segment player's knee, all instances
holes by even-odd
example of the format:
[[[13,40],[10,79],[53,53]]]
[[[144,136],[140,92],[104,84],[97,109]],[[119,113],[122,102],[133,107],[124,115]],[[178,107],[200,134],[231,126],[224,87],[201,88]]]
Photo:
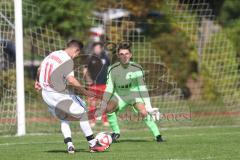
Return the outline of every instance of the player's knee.
[[[70,114],[77,115],[81,115],[81,114],[85,113],[85,111],[83,107],[75,103],[73,103],[69,108],[69,110]]]
[[[145,111],[141,111],[140,113],[143,118],[147,117],[148,114],[147,111],[143,110]]]
[[[108,113],[106,114],[114,112],[113,108],[109,107],[107,107],[105,111],[105,113]]]
[[[116,111],[117,107],[117,103],[115,101],[112,101],[108,102],[105,112],[106,113],[111,113],[115,111]]]

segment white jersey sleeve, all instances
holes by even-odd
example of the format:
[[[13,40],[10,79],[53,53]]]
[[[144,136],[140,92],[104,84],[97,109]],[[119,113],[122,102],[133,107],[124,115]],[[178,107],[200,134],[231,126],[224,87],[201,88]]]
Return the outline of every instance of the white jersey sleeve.
[[[57,68],[61,66],[63,67],[65,66],[62,66],[64,63],[71,60],[71,58],[65,51],[61,50],[50,53],[47,57],[45,57],[41,64],[40,76],[39,77],[39,82],[42,88],[42,89],[46,90],[53,91],[53,89],[50,84],[50,77],[53,72],[56,71]],[[73,70],[67,75],[63,75],[61,78],[62,81],[66,81],[66,78],[69,76],[74,76],[74,72]]]

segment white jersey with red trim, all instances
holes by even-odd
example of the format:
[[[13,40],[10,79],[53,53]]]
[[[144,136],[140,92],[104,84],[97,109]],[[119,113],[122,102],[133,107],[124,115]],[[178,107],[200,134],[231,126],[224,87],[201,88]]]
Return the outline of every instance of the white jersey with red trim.
[[[53,72],[61,65],[70,60],[71,60],[71,57],[63,50],[59,50],[51,53],[46,57],[44,59],[41,64],[40,76],[39,77],[39,82],[43,90],[50,91],[54,91],[53,87],[52,89],[49,83],[50,81],[50,77]],[[64,81],[66,81],[66,77],[72,75],[70,76],[74,76],[74,72],[73,71],[71,72],[67,76],[63,76],[62,79]]]

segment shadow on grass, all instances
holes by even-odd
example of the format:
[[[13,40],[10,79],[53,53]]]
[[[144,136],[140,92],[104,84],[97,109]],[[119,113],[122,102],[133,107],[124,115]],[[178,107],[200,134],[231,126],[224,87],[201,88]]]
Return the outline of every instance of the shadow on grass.
[[[136,143],[137,142],[141,143],[144,142],[152,142],[153,140],[139,139],[122,139],[120,140],[116,143],[121,143],[132,142]]]
[[[52,153],[67,153],[67,151],[66,150],[56,149],[54,150],[48,150],[43,152]],[[75,152],[89,152],[89,150],[81,149],[75,149]]]
[[[52,153],[67,153],[67,151],[65,150],[59,150],[61,149],[57,150],[58,149],[54,150],[50,150],[46,151],[43,152]],[[79,152],[90,153],[90,151],[85,149],[75,149],[75,153]],[[105,150],[104,152],[109,152],[109,150]],[[102,152],[95,152],[98,153],[104,153]]]

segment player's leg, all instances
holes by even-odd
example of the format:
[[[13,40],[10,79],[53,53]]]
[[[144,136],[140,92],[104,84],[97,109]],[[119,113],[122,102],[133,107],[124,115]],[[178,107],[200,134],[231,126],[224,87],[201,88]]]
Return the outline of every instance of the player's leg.
[[[106,86],[105,84],[100,84],[102,85],[97,85],[97,94],[99,95],[103,95],[105,90]],[[109,126],[108,118],[106,113],[104,111],[102,114],[102,121],[104,126]],[[99,99],[98,105],[101,101]]]
[[[115,96],[114,95],[108,103],[107,102],[106,113],[108,117],[108,121],[111,128],[113,132],[111,135],[113,142],[116,142],[119,137],[120,137],[120,130],[117,119],[116,113],[115,111],[117,110],[118,106],[118,98]]]
[[[91,126],[94,127],[96,122],[95,114],[96,110],[95,103],[96,103],[96,99],[92,97],[90,98],[91,97],[87,98],[88,104],[89,105],[88,110],[88,116]]]
[[[89,123],[88,119],[88,115],[86,111],[86,107],[84,101],[80,98],[77,96],[72,96],[73,103],[72,104],[70,107],[70,110],[77,110],[82,113],[81,114],[80,121],[79,120],[80,127],[86,138],[89,144],[90,152],[101,152],[107,149],[109,147],[102,146],[98,144],[96,139],[94,138],[93,133],[93,132]]]
[[[111,128],[114,133],[120,134],[120,129],[118,123],[116,112],[112,112],[114,113],[109,113],[107,114],[109,123]]]
[[[117,142],[117,141],[120,137],[120,129],[117,118],[117,112],[120,112],[124,110],[124,109],[127,105],[128,104],[124,101],[123,101],[121,97],[116,94],[115,95],[113,99],[116,100],[112,102],[113,104],[111,105],[113,105],[118,109],[115,109],[115,112],[109,113],[107,114],[108,118],[108,121],[113,132],[111,136],[112,136],[113,142]]]
[[[101,146],[94,137],[93,134],[92,130],[89,123],[87,114],[83,114],[80,120],[80,126],[89,144],[90,153],[91,152],[102,152],[106,150],[109,146]]]
[[[91,126],[94,127],[96,122],[95,111],[96,113],[96,107],[97,99],[93,97],[89,97],[87,98],[88,106],[88,116],[90,123]],[[90,90],[94,92],[96,92],[96,85],[92,85],[94,86],[90,86],[89,89]]]
[[[68,121],[62,120],[61,121],[61,131],[64,137],[64,142],[67,146],[67,149],[68,153],[74,153],[75,151],[74,146],[72,140],[71,131],[70,126]]]
[[[107,105],[106,112],[108,117],[108,121],[113,132],[113,133],[120,134],[120,131],[118,123],[116,114],[115,112],[117,108],[118,104],[119,103],[115,100],[110,100]]]
[[[136,108],[143,118],[143,120],[150,130],[154,137],[155,137],[156,141],[161,142],[163,141],[162,137],[158,128],[156,124],[152,118],[148,113],[146,110],[145,105],[144,103],[136,103],[134,107]]]
[[[118,141],[116,140],[120,138],[120,129],[118,123],[116,112],[114,112],[112,113],[107,114],[109,124],[113,132],[111,135],[112,139],[114,143]]]
[[[110,100],[107,104],[107,106],[105,112],[108,114],[116,111],[118,107],[118,102],[115,100]]]
[[[108,118],[106,113],[104,111],[102,114],[102,118],[103,126],[109,126]]]
[[[48,104],[48,109],[51,114],[55,117],[59,118],[60,119],[61,131],[63,135],[64,139],[64,143],[67,145],[67,149],[68,153],[74,153],[74,146],[72,140],[71,134],[71,130],[69,124],[69,122],[65,120],[63,120],[59,117],[66,117],[64,116],[60,116],[56,115],[56,110],[57,106],[59,103],[59,101],[67,97],[66,96],[66,95],[54,92],[48,92],[43,90],[42,93],[43,100]],[[60,115],[65,115],[67,114],[62,112],[64,111],[60,110],[59,109],[58,115],[61,111],[62,114]]]
[[[90,152],[102,152],[106,150],[109,146],[101,146],[94,137],[92,130],[89,123],[87,113],[85,114],[83,114],[81,118],[79,123],[80,123],[81,130],[82,130],[89,144]]]
[[[73,103],[71,105],[69,110],[73,112],[73,111],[77,111],[79,115],[80,113],[81,115],[79,121],[80,127],[84,134],[86,138],[89,143],[90,146],[94,146],[96,144],[96,140],[94,138],[93,133],[88,120],[88,116],[86,110],[85,104],[83,100],[80,98],[76,96],[72,96]]]
[[[95,88],[94,92],[98,95],[103,95],[104,91],[105,91],[106,85],[104,84],[96,84],[94,90]],[[109,126],[108,120],[107,116],[105,112],[103,112],[101,116],[97,117],[97,120],[100,120],[101,118],[103,125],[104,126]],[[101,102],[101,100],[97,99],[95,101],[95,106],[98,106]]]

